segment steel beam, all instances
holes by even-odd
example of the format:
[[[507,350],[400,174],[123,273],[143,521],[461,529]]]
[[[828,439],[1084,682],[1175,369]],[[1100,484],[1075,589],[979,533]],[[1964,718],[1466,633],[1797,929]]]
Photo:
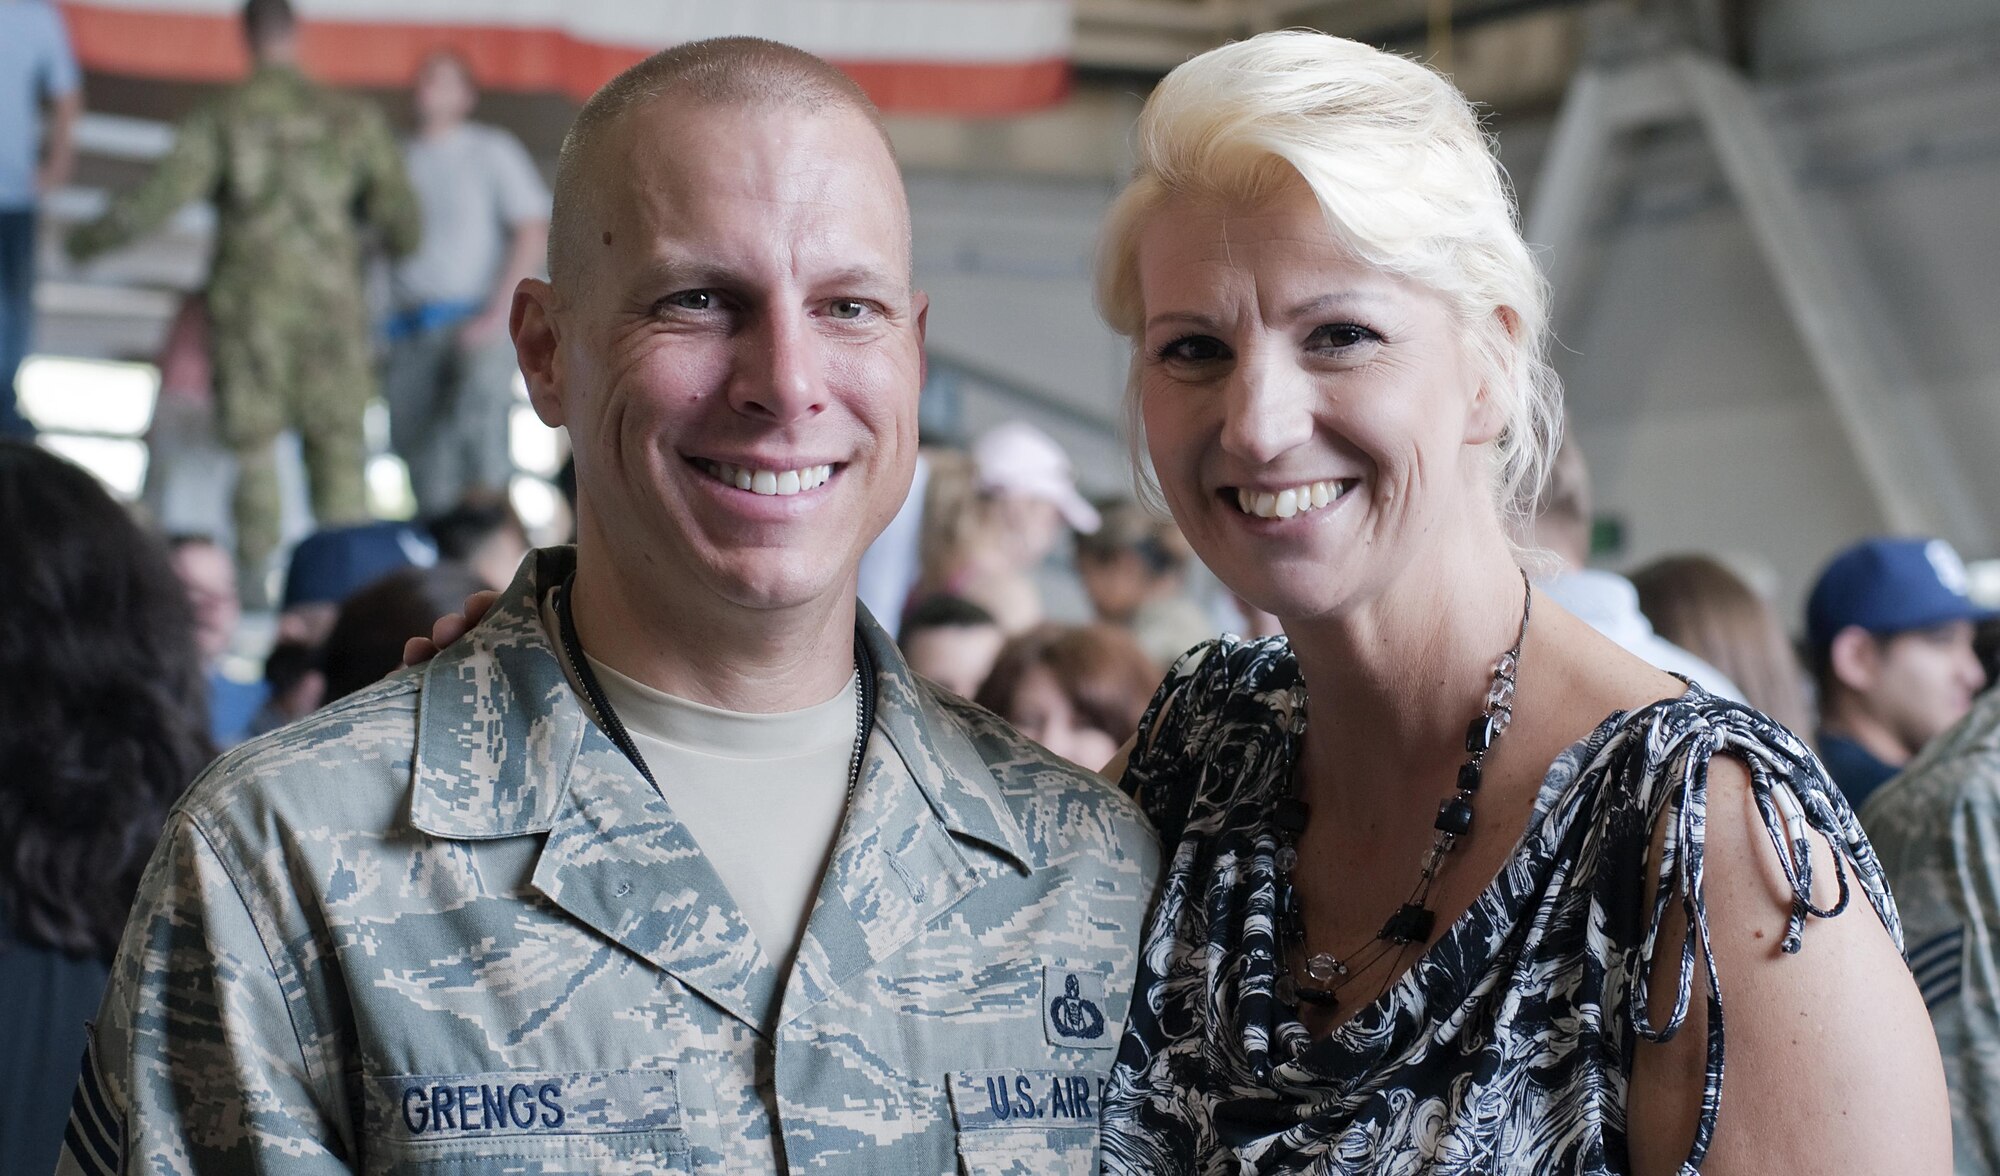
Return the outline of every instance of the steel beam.
[[[1968,492],[1949,443],[1930,402],[1906,371],[1899,380],[1881,354],[1884,332],[1872,328],[1851,292],[1859,278],[1858,266],[1840,266],[1812,222],[1786,156],[1746,83],[1734,72],[1706,56],[1683,52],[1674,55],[1674,67],[1778,286],[1783,301],[1890,528],[1902,532],[1942,535],[1976,551],[1990,548],[1989,521]]]
[[[1543,269],[1552,291],[1550,321],[1555,321],[1556,306],[1580,275],[1578,257],[1590,218],[1601,196],[1603,170],[1613,142],[1614,128],[1606,116],[1606,100],[1616,85],[1596,67],[1584,67],[1574,77],[1555,121],[1553,132],[1538,175],[1534,205],[1527,218],[1525,235],[1529,243],[1541,251]]]
[[[1886,524],[1894,531],[1941,535],[1975,551],[1991,548],[1991,521],[1969,492],[1933,407],[1906,369],[1899,377],[1881,351],[1882,332],[1869,329],[1859,261],[1841,265],[1828,241],[1815,230],[1792,169],[1749,87],[1737,74],[1707,55],[1680,50],[1619,67],[1588,66],[1577,73],[1559,112],[1525,229],[1529,241],[1543,250],[1544,269],[1559,305],[1575,305],[1584,282],[1579,261],[1591,219],[1605,195],[1605,174],[1623,135],[1643,127],[1693,119],[1710,142],[1811,362]]]

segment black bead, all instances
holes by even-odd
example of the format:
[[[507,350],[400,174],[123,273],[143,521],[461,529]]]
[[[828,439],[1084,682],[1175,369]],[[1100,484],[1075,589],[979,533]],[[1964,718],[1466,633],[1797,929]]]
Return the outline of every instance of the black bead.
[[[1426,907],[1412,903],[1406,903],[1387,920],[1377,938],[1403,944],[1427,942],[1435,925],[1435,912]]]
[[[1480,787],[1482,780],[1482,767],[1480,762],[1475,760],[1462,764],[1458,771],[1457,782],[1458,789],[1464,792],[1476,792]]]
[[[1489,750],[1497,735],[1496,717],[1483,714],[1474,719],[1468,727],[1466,738],[1466,749],[1469,754],[1479,756]]]
[[[1294,995],[1297,1003],[1312,1005],[1319,1008],[1330,1009],[1337,1007],[1339,1002],[1337,994],[1333,991],[1304,984],[1295,984]]]
[[[1310,808],[1302,801],[1295,798],[1286,798],[1276,803],[1273,818],[1274,824],[1279,832],[1291,839],[1295,839],[1305,830]]]
[[[1469,831],[1473,823],[1474,811],[1472,806],[1464,797],[1455,796],[1440,803],[1439,812],[1433,826],[1439,831],[1455,836],[1463,836]]]

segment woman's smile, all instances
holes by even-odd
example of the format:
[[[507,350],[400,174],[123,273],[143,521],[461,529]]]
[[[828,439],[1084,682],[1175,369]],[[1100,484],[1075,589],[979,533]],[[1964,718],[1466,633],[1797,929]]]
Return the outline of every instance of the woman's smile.
[[[1226,502],[1233,502],[1240,513],[1262,519],[1289,519],[1340,503],[1359,482],[1355,477],[1317,480],[1292,486],[1275,492],[1243,486],[1222,489],[1218,494]]]

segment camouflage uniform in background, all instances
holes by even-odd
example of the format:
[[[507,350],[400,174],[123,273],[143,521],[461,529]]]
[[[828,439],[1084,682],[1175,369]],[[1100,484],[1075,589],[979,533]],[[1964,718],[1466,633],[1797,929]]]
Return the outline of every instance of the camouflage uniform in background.
[[[586,713],[541,623],[537,601],[575,566],[570,548],[536,552],[480,628],[435,658],[225,757],[180,801],[142,884],[85,1062],[60,1172],[638,1173],[663,1171],[913,1173],[1095,1173],[1100,1098],[1127,1016],[1137,943],[1160,870],[1156,842],[1131,803],[1103,780],[1052,757],[985,712],[918,681],[872,619],[858,622],[877,669],[877,714],[854,795],[789,975],[775,969],[684,825]]]
[[[421,218],[395,143],[378,111],[367,102],[320,88],[292,68],[267,65],[190,116],[179,128],[174,148],[145,183],[121,196],[102,218],[71,233],[68,249],[80,259],[113,248],[152,229],[183,204],[198,198],[214,201],[217,214],[212,267],[207,288],[218,434],[240,462],[234,503],[239,565],[250,594],[261,601],[263,573],[281,535],[274,441],[287,426],[296,430],[302,443],[316,519],[322,526],[365,518],[363,410],[375,391],[372,355],[362,296],[361,231],[379,227],[391,252],[408,253],[417,243]]]
[[[1872,794],[1860,816],[1881,863],[1903,918],[1907,959],[1934,1023],[1950,1094],[1955,1172],[1962,1176],[2000,1176],[2000,690],[1989,691],[1958,724],[1934,740],[1899,774]]]

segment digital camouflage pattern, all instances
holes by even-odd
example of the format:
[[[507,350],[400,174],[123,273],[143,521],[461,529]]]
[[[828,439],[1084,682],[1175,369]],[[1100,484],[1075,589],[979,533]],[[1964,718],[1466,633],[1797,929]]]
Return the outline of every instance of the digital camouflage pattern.
[[[224,757],[180,802],[143,883],[84,1066],[61,1172],[507,1172],[776,1171],[1085,1173],[1095,1169],[1098,1103],[1128,1009],[1136,946],[1160,866],[1155,840],[1134,807],[1105,782],[1048,755],[986,713],[913,678],[886,634],[864,617],[860,628],[877,665],[878,711],[856,793],[790,975],[777,973],[684,826],[584,711],[538,618],[537,600],[574,567],[569,549],[538,551],[481,627],[434,659]]]
[[[1956,726],[1934,740],[1901,773],[1875,791],[1860,817],[1884,867],[1904,920],[1907,959],[1931,1015],[1943,1061],[1952,1109],[1955,1171],[1964,1176],[2000,1174],[2000,691],[1988,691]]]
[[[321,526],[366,518],[362,414],[375,386],[361,275],[364,230],[377,229],[391,253],[408,253],[419,242],[420,211],[389,128],[373,104],[319,87],[290,67],[265,66],[189,116],[179,127],[174,147],[145,182],[122,195],[100,219],[72,231],[68,249],[81,260],[147,233],[190,200],[211,200],[217,215],[208,299],[218,432],[240,461],[234,504],[240,565],[255,579],[279,541],[279,496],[273,442],[287,426],[299,432],[310,478],[313,509]]]

